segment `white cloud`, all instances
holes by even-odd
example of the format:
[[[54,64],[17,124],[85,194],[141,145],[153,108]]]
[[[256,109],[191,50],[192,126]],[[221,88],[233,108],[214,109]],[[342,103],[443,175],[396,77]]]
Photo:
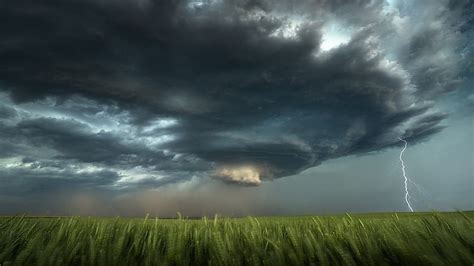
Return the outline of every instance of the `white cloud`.
[[[323,26],[322,31],[322,41],[320,47],[321,51],[328,51],[332,49],[336,48],[349,42],[351,38],[351,33],[350,29],[344,27],[338,23],[334,22],[330,22]]]

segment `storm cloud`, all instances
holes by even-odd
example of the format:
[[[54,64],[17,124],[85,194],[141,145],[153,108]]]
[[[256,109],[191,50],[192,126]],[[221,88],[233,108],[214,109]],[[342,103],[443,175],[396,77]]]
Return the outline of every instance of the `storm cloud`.
[[[224,1],[80,0],[16,0],[0,3],[0,177],[4,180],[16,180],[10,186],[28,184],[32,190],[52,186],[102,187],[111,190],[152,188],[197,178],[211,177],[235,184],[258,185],[265,181],[296,174],[331,159],[377,151],[400,144],[399,137],[416,144],[441,131],[446,114],[437,109],[436,102],[447,93],[457,89],[466,77],[472,57],[472,4],[467,1],[418,1],[410,5],[403,1],[301,1],[291,4],[286,1]],[[419,14],[412,14],[413,10],[424,10]]]

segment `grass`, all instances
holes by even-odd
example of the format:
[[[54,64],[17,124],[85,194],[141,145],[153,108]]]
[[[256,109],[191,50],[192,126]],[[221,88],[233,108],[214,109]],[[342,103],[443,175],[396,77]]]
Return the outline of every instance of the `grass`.
[[[1,266],[12,265],[361,265],[474,265],[474,212],[457,213],[378,214],[327,216],[222,218],[190,220],[186,219],[148,219],[63,217],[59,218],[0,217],[0,262]]]

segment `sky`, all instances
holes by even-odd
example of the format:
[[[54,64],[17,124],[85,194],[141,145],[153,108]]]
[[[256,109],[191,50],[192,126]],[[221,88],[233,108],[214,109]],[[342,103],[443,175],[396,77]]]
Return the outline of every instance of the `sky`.
[[[333,1],[321,0],[284,1],[280,0],[43,0],[14,0],[0,3],[0,214],[131,216],[155,215],[169,217],[179,212],[187,216],[222,214],[230,216],[328,214],[332,213],[408,211],[399,156],[405,139],[408,145],[404,153],[411,205],[417,210],[474,210],[474,2],[467,0],[434,1],[382,0]]]

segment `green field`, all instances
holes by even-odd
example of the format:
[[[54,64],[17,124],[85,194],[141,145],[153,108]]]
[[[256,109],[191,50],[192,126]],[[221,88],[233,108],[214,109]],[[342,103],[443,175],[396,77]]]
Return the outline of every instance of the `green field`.
[[[65,217],[58,218],[18,217],[0,217],[0,262],[1,266],[12,265],[361,265],[407,265],[474,265],[474,212],[453,213],[377,214],[330,216],[260,217],[236,218],[169,219],[148,218],[144,219]]]

